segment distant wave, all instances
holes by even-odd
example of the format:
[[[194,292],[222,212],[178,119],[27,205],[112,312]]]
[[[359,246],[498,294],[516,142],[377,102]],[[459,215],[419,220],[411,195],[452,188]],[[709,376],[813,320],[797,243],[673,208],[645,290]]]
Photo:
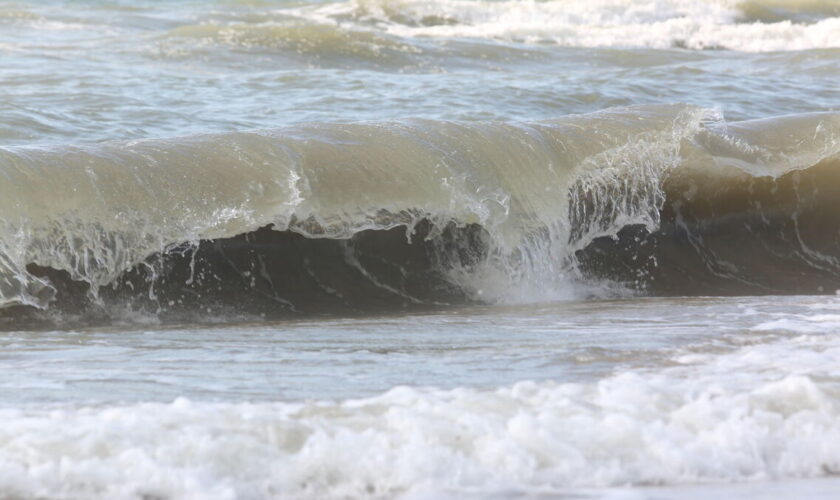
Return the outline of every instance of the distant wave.
[[[304,17],[343,26],[372,27],[402,37],[489,38],[534,43],[550,43],[573,47],[627,47],[709,49],[726,49],[751,52],[782,51],[840,47],[840,41],[836,35],[840,29],[840,3],[834,1],[818,2],[811,0],[788,2],[761,0],[742,2],[719,0],[633,0],[509,1],[491,2],[464,0],[358,0],[354,2],[328,4],[316,9],[300,9],[295,12]]]
[[[782,21],[803,22],[816,22],[823,19],[840,16],[840,1],[836,0],[745,0],[734,3],[742,15],[741,20],[745,22],[778,22]]]
[[[428,49],[422,41],[431,39],[473,39],[580,47],[604,47],[707,50],[716,49],[751,52],[789,51],[840,48],[840,2],[833,0],[556,0],[543,1],[523,0],[352,0],[283,5],[254,12],[220,14],[171,28],[155,37],[160,53],[175,56],[216,45],[249,49],[262,48],[315,57],[350,57],[401,62]],[[98,30],[109,34],[108,19],[90,20],[81,25],[77,19],[52,13],[0,8],[0,23],[25,26],[37,30]]]
[[[202,44],[219,44],[243,48],[265,48],[325,58],[338,56],[404,63],[411,55],[426,52],[422,39],[483,39],[574,47],[635,47],[661,49],[680,48],[695,50],[718,49],[753,52],[840,48],[840,2],[759,0],[742,2],[718,0],[566,0],[562,1],[396,0],[357,0],[282,8],[240,20],[212,21],[175,28],[164,37],[164,51],[174,54]]]
[[[173,43],[179,40],[188,42],[199,47],[214,44],[220,44],[244,48],[278,49],[297,55],[304,55],[319,59],[340,58],[341,61],[365,59],[404,65],[411,63],[410,55],[421,51],[417,47],[386,35],[364,30],[348,30],[331,24],[294,21],[279,23],[275,22],[189,25],[179,27],[169,32],[165,38],[170,51]]]

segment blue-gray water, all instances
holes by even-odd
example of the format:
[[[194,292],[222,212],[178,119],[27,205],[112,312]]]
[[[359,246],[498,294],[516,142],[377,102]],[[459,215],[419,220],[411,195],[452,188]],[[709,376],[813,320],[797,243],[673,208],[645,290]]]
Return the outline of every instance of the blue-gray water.
[[[753,495],[834,498],[840,456],[840,158],[840,3],[835,0],[656,0],[52,1],[0,2],[0,440],[0,498],[78,499],[449,498],[749,498]]]
[[[166,2],[3,2],[0,6],[0,53],[3,59],[2,137],[4,145],[59,143],[168,136],[280,126],[310,121],[355,121],[414,117],[474,120],[536,120],[624,105],[680,102],[721,109],[732,120],[837,109],[840,91],[836,85],[839,23],[837,2],[765,2],[783,18],[796,18],[799,9],[812,13],[806,23],[755,23],[734,1],[566,2],[472,2],[468,0],[424,2]]]

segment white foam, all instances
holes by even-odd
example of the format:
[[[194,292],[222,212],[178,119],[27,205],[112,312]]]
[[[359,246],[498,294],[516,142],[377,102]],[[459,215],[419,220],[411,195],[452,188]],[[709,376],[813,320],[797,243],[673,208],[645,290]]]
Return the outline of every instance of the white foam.
[[[701,353],[673,360],[682,364],[656,372],[639,369],[620,373],[590,384],[524,382],[493,390],[462,389],[442,390],[399,387],[376,397],[335,402],[275,403],[201,403],[180,399],[172,403],[99,408],[0,410],[0,497],[138,498],[358,498],[409,495],[432,491],[459,492],[538,491],[557,494],[577,488],[816,477],[840,471],[840,416],[834,370],[840,360],[840,345],[829,336],[788,339],[737,349],[727,354]]]
[[[496,2],[484,2],[465,0],[357,0],[348,4],[332,5],[305,13],[321,21],[345,20],[349,15],[398,36],[407,37],[428,37],[497,39],[530,43],[551,43],[573,47],[632,47],[667,48],[678,46],[693,49],[721,48],[749,52],[782,51],[840,47],[840,17],[826,17],[813,24],[794,23],[789,20],[772,23],[742,22],[743,14],[738,8],[738,2],[719,0],[573,0],[540,2],[512,0]]]

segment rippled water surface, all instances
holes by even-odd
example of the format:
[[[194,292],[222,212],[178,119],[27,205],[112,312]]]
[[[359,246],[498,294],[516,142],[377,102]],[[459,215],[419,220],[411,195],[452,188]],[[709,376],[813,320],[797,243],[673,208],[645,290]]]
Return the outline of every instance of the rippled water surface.
[[[433,2],[321,2],[307,5],[296,2],[0,2],[0,54],[3,58],[0,138],[4,144],[36,144],[168,136],[256,128],[272,128],[300,122],[377,120],[407,117],[464,120],[533,120],[641,103],[684,102],[706,107],[717,106],[732,120],[802,112],[836,110],[840,99],[836,78],[840,25],[833,2],[815,2],[811,24],[768,23],[749,24],[743,11],[722,2],[659,1],[622,3],[618,1],[488,2],[438,0]],[[815,6],[828,4],[822,13]]]

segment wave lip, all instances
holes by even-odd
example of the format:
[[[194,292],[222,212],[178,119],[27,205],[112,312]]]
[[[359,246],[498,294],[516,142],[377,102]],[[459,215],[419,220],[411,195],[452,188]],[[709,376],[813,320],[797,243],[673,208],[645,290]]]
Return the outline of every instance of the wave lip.
[[[4,182],[0,205],[5,215],[0,230],[0,303],[41,307],[80,294],[74,283],[87,284],[91,302],[104,300],[99,291],[124,298],[144,295],[161,309],[183,302],[190,296],[217,296],[220,301],[252,292],[291,310],[310,310],[329,294],[342,304],[354,298],[351,288],[365,282],[400,304],[448,302],[451,297],[482,301],[539,300],[571,296],[576,286],[591,294],[595,278],[654,293],[755,292],[836,289],[840,257],[836,242],[837,159],[840,152],[840,116],[818,113],[727,124],[715,111],[683,105],[659,105],[612,109],[533,123],[412,120],[385,123],[315,124],[286,129],[78,146],[3,148],[0,153]],[[768,255],[765,267],[783,262],[794,280],[761,280],[772,273],[738,257],[729,243],[749,236],[757,255]],[[235,281],[240,291],[215,294]]]

